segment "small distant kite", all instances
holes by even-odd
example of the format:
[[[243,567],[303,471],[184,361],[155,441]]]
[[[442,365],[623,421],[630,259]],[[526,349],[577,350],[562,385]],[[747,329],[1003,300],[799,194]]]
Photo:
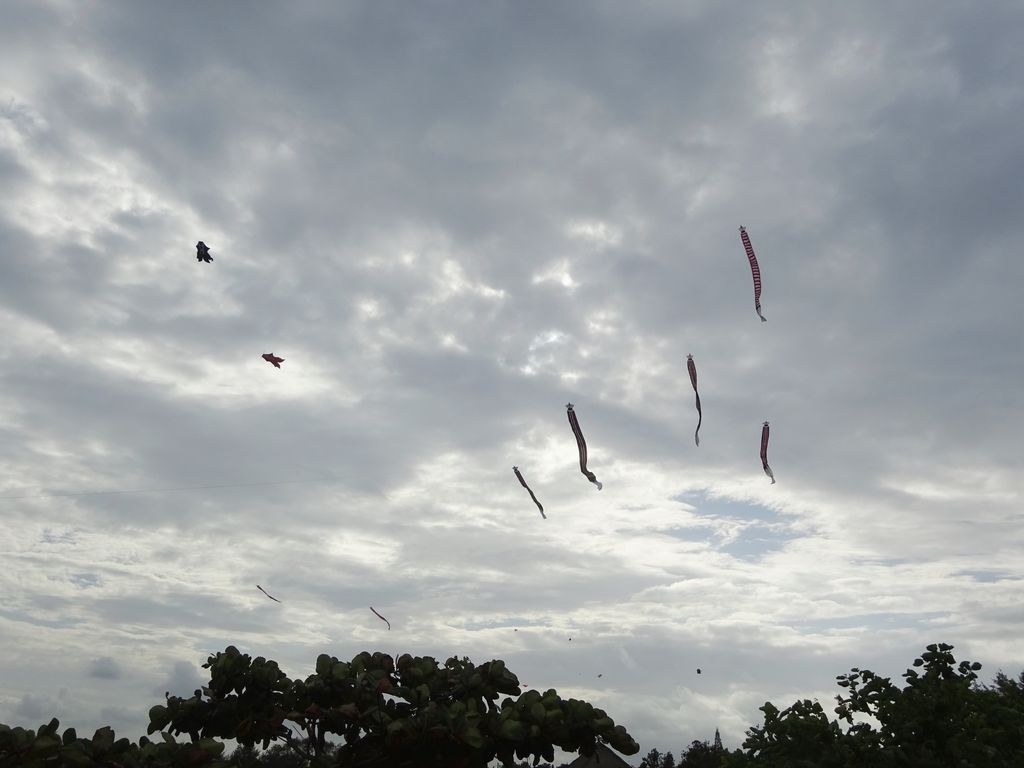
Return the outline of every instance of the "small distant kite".
[[[766,319],[761,310],[760,298],[762,289],[761,277],[758,263],[750,240],[744,227],[740,226],[739,228],[741,239],[749,261],[752,274],[754,289],[755,309],[762,322],[766,322]]]
[[[591,483],[595,484],[598,490],[603,489],[603,484],[597,480],[593,472],[587,470],[587,446],[576,416],[573,404],[569,402],[566,407],[569,422],[571,426],[577,442],[579,454],[579,459],[581,471]]]
[[[197,252],[197,261],[208,263],[212,263],[213,260],[208,247],[203,241],[199,241],[196,246]]]
[[[383,616],[379,613],[370,605],[370,610],[380,619],[386,623],[389,631],[391,630],[391,626],[389,621]]]
[[[772,471],[768,464],[767,453],[769,438],[769,422],[766,420],[763,424],[761,440],[760,455],[765,474],[771,478],[771,483],[775,484],[775,479]]]
[[[697,672],[698,675],[702,674],[701,668],[697,668],[696,672]]]
[[[694,390],[696,399],[696,409],[698,413],[698,424],[695,431],[695,443],[699,447],[699,431],[702,420],[702,415],[701,404],[697,386],[697,376],[695,364],[692,355],[688,353],[687,360],[687,367],[692,386]]]
[[[514,473],[523,487],[527,490],[530,496],[542,515],[542,518],[546,519],[543,506],[538,500],[535,495],[526,482],[517,466],[513,466]]]
[[[276,602],[280,603],[283,602],[276,598],[271,595],[259,585],[257,584],[257,588],[265,595],[270,599]]]
[[[270,363],[275,367],[280,369],[281,367],[280,363],[284,361],[284,359],[276,356],[272,353],[266,353],[262,355],[263,359]]]

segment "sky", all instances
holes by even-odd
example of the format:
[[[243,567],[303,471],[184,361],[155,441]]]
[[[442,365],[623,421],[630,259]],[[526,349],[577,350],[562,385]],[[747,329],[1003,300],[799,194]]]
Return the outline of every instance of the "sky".
[[[817,697],[830,712],[836,676],[857,665],[896,678],[933,641],[984,665],[981,678],[1024,670],[1024,579],[1021,310],[1024,152],[1024,8],[1018,2],[790,3],[670,2],[430,2],[156,3],[5,0],[0,7],[0,602],[0,722],[33,727],[53,716],[81,731],[108,724],[135,738],[166,691],[188,696],[202,682],[206,657],[230,644],[305,678],[323,651],[345,659],[363,650],[505,660],[525,685],[593,701],[648,749],[673,750],[720,733],[735,748],[763,705]],[[757,317],[739,226],[746,226],[761,264],[764,324]],[[574,402],[601,492],[581,474],[565,403]],[[699,446],[686,355],[695,358],[703,415]],[[771,421],[772,486],[758,458],[762,421]],[[546,510],[543,519],[511,471],[517,464]],[[214,263],[197,263],[196,241],[209,245]],[[270,351],[285,359],[279,371],[260,358]]]

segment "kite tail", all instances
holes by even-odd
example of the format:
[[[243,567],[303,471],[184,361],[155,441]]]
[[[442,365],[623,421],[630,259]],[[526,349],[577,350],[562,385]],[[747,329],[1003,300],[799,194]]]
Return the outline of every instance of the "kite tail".
[[[702,417],[700,401],[699,394],[696,394],[696,405],[699,417],[697,426],[695,430],[695,444],[699,447],[700,443],[699,436],[699,432],[701,425],[702,421]]]
[[[759,302],[755,306],[756,311],[762,322],[767,322],[766,318],[763,314]]]

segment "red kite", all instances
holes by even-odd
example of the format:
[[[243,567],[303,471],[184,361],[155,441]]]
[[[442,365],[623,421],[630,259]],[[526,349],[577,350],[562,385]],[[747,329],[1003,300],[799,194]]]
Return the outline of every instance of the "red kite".
[[[281,601],[271,595],[259,585],[257,584],[257,588],[270,599],[276,602],[281,603]]]
[[[767,322],[761,310],[760,299],[762,288],[761,277],[758,263],[750,240],[744,227],[740,226],[739,228],[741,239],[749,261],[753,279],[755,303],[755,309],[762,322]]]
[[[587,470],[587,448],[586,443],[578,422],[572,403],[567,403],[567,411],[568,419],[576,439],[578,447],[581,473],[592,483],[596,485],[598,490],[603,489],[603,484],[599,482],[593,472]]]
[[[203,241],[199,241],[196,246],[197,252],[197,261],[208,263],[212,263],[212,256],[210,256],[209,249]]]
[[[273,365],[275,367],[280,369],[281,367],[280,363],[284,361],[284,359],[276,356],[272,353],[267,353],[262,355],[262,358]]]
[[[546,519],[543,506],[541,504],[537,499],[535,495],[526,482],[517,466],[513,466],[514,473],[523,487],[527,490],[530,496],[540,512],[543,518]]]
[[[688,354],[687,359],[687,367],[692,386],[694,390],[696,398],[696,409],[698,413],[698,424],[695,431],[695,443],[699,447],[699,430],[701,425],[702,419],[701,403],[697,387],[697,375],[694,361],[692,355]]]
[[[379,613],[370,605],[370,610],[379,618],[386,623],[389,631],[391,630],[391,626],[389,621]]]
[[[763,424],[761,440],[760,456],[762,461],[764,471],[771,479],[771,483],[775,484],[775,479],[767,460],[767,453],[769,438],[769,422],[765,421]]]

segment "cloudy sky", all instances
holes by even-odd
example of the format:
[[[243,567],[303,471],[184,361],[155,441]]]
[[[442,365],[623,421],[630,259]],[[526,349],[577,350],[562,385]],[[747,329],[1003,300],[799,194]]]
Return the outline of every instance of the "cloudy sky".
[[[765,702],[817,696],[829,707],[836,675],[855,665],[898,676],[928,642],[945,641],[984,665],[983,678],[1024,668],[1021,339],[1024,11],[1018,2],[801,3],[639,2],[119,3],[7,0],[0,7],[0,559],[0,722],[34,727],[52,715],[83,730],[105,723],[137,736],[166,689],[189,695],[209,654],[233,643],[305,677],[322,651],[348,658],[362,649],[505,660],[526,684],[594,701],[648,748],[676,750],[719,729],[734,747]],[[757,319],[738,225],[747,226],[762,267],[766,324]],[[602,492],[582,477],[564,404],[574,402]],[[699,448],[686,354],[696,359],[704,416]],[[772,486],[758,459],[761,422],[771,420]],[[511,471],[518,464],[548,513],[544,521]],[[195,241],[209,244],[214,263],[196,263]],[[279,371],[260,359],[268,351],[286,359]]]

